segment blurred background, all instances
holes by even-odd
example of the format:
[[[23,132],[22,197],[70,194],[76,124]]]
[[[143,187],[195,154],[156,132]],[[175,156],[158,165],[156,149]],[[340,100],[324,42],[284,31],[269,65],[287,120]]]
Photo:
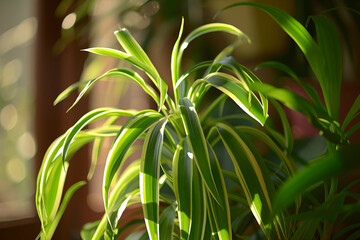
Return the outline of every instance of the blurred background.
[[[58,0],[0,0],[0,239],[34,239],[40,231],[40,224],[37,218],[34,201],[36,175],[47,147],[88,110],[102,106],[139,109],[153,107],[151,101],[143,95],[141,89],[124,79],[105,79],[97,84],[90,95],[82,99],[76,107],[67,113],[66,112],[76,97],[76,93],[54,107],[53,103],[59,93],[72,83],[91,79],[111,68],[126,65],[115,59],[90,55],[79,50],[89,47],[102,47],[119,48],[113,33],[117,29],[127,27],[145,49],[165,80],[170,81],[170,57],[173,45],[176,40],[182,16],[185,20],[185,33],[203,24],[216,21],[234,24],[251,38],[252,44],[241,46],[233,53],[239,62],[251,68],[264,60],[277,60],[285,62],[302,78],[311,82],[312,75],[300,51],[268,16],[253,8],[239,7],[223,12],[214,21],[213,16],[222,8],[238,1],[196,0]],[[102,181],[102,168],[105,156],[100,159],[100,165],[88,185],[75,194],[66,211],[55,235],[54,239],[80,239],[79,232],[84,223],[100,217],[103,211],[100,185]],[[342,109],[346,112],[359,92],[360,54],[359,43],[360,16],[345,9],[339,9],[327,13],[337,24],[344,46],[344,78],[346,94],[343,95]],[[360,1],[320,0],[316,1],[304,0],[278,1],[264,0],[259,2],[266,3],[283,9],[295,16],[304,25],[308,15],[321,13],[326,9],[342,6],[360,10]],[[234,40],[226,35],[211,35],[197,40],[186,50],[184,66],[190,66],[199,61],[211,59],[223,48]],[[67,186],[77,181],[85,179],[88,171],[90,150],[85,148],[76,155],[71,162],[68,175]],[[291,112],[289,116],[293,121],[293,133],[299,141],[317,135],[316,131],[306,124],[306,119]],[[263,70],[257,73],[263,81],[271,82],[277,85],[286,85],[296,90],[296,86],[279,73],[268,70]],[[324,147],[321,140],[317,139],[316,145],[311,145],[304,155],[313,153],[315,149]],[[313,31],[311,23],[309,29]]]

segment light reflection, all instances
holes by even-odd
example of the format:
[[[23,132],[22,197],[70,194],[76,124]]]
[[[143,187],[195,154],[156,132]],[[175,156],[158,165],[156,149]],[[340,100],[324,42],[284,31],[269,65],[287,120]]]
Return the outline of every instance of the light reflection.
[[[23,161],[18,159],[11,159],[6,165],[6,171],[9,178],[11,180],[16,183],[18,183],[25,179],[26,175],[26,167]]]
[[[36,144],[34,138],[29,132],[25,132],[25,133],[21,135],[17,142],[17,147],[18,151],[23,158],[28,160],[34,157],[34,156],[36,152]]]
[[[67,15],[64,19],[62,23],[62,28],[65,29],[69,29],[73,27],[76,21],[77,17],[76,13],[71,13]]]
[[[17,26],[12,28],[0,35],[0,55],[2,55],[15,48],[22,45],[27,43],[34,38],[35,35],[37,30],[37,22],[36,18],[32,17],[24,20],[18,25]]]
[[[18,58],[7,63],[3,68],[1,72],[1,87],[6,87],[16,83],[19,79],[21,75],[23,70],[23,66],[21,61]]]
[[[16,125],[18,121],[18,113],[14,105],[13,104],[9,104],[2,109],[0,113],[0,123],[3,128],[8,131],[14,128]]]

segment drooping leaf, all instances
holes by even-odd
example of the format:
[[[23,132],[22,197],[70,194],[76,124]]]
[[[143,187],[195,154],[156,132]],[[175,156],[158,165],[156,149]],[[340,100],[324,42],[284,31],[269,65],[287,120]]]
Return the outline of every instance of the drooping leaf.
[[[351,108],[347,114],[345,118],[341,127],[342,130],[344,131],[348,125],[354,118],[360,114],[358,111],[359,111],[360,107],[360,95],[358,95],[358,96],[354,102]]]
[[[174,191],[178,206],[177,205],[180,234],[180,239],[188,239],[191,223],[192,194],[192,161],[189,155],[191,155],[191,152],[186,152],[184,144],[184,140],[179,142],[179,143],[174,154],[173,161],[172,170],[174,186]]]
[[[253,154],[250,148],[232,128],[222,123],[217,124],[218,131],[235,167],[235,171],[237,175],[251,210],[255,218],[266,236],[269,238],[277,236],[281,238],[277,228],[272,221],[272,216],[271,193],[275,190],[271,190],[270,183],[266,181],[269,178],[264,171],[264,166]]]
[[[320,181],[336,175],[340,173],[351,166],[354,167],[353,159],[359,159],[360,155],[358,150],[359,144],[349,146],[345,147],[341,150],[338,150],[321,157],[311,164],[299,172],[292,178],[289,179],[278,191],[274,200],[273,208],[274,210],[274,214],[276,214],[291,204],[299,194],[303,193],[306,189]]]
[[[63,162],[64,162],[70,145],[73,139],[80,130],[88,124],[96,120],[107,117],[118,116],[118,117],[123,116],[133,116],[136,112],[128,110],[121,110],[113,108],[99,108],[89,112],[79,119],[67,133],[63,144],[63,153],[62,151]]]
[[[258,122],[262,125],[264,125],[267,117],[267,112],[264,116],[264,110],[263,106],[259,101],[255,95],[243,84],[234,77],[228,74],[224,73],[215,73],[207,75],[205,79],[212,85],[224,93],[232,99],[241,109]]]
[[[176,66],[176,72],[180,74],[180,70],[183,52],[188,46],[190,42],[199,37],[205,34],[213,32],[225,32],[236,36],[240,38],[240,37],[248,41],[249,41],[249,38],[237,28],[233,26],[228,24],[218,23],[210,23],[197,28],[190,33],[183,41],[180,47],[178,54]],[[179,85],[176,82],[175,86]]]
[[[217,186],[221,200],[220,204],[213,199],[209,194],[207,197],[207,210],[210,218],[214,223],[212,228],[213,230],[212,236],[216,236],[220,239],[232,239],[231,218],[230,208],[228,199],[227,190],[225,184],[224,178],[221,170],[219,162],[216,156],[214,151],[208,143],[208,148],[212,173],[217,184]]]
[[[209,190],[212,196],[220,203],[221,203],[220,197],[211,170],[210,161],[205,138],[204,134],[202,130],[198,116],[194,107],[192,103],[186,98],[180,100],[180,106],[181,116],[184,126],[192,151],[193,156],[191,156],[195,162],[205,185]]]
[[[86,184],[86,182],[82,181],[81,181],[74,184],[68,189],[56,214],[53,220],[46,225],[45,230],[44,237],[47,239],[51,239],[62,216],[69,202],[73,195],[78,189]]]
[[[160,228],[160,240],[165,240],[172,239],[172,237],[174,229],[174,220],[176,216],[176,213],[174,208],[172,207],[174,206],[169,206],[165,209],[164,209],[160,217],[160,222],[159,220]]]
[[[92,80],[88,81],[84,88],[82,90],[79,94],[77,98],[72,105],[68,110],[68,111],[74,107],[79,101],[82,97],[92,86],[92,85],[103,78],[111,76],[118,76],[127,78],[134,81],[139,84],[146,93],[153,98],[155,102],[159,105],[160,105],[159,98],[153,88],[147,84],[143,78],[137,73],[134,71],[130,69],[113,69],[108,71],[102,75]]]
[[[178,63],[177,58],[178,60],[179,48],[181,39],[183,31],[184,23],[184,18],[182,18],[181,26],[180,29],[178,37],[175,43],[172,51],[171,60],[171,70],[172,80],[172,84],[174,91],[174,95],[175,103],[178,104],[179,102],[179,92],[177,87],[179,83],[180,73],[180,66],[177,66]]]
[[[143,110],[136,115],[129,119],[123,126],[115,140],[111,149],[108,154],[104,172],[103,183],[103,194],[104,204],[106,212],[108,212],[108,195],[111,183],[115,174],[119,169],[120,166],[127,151],[130,147],[140,135],[148,129],[152,124],[160,119],[163,115],[155,111],[151,110]]]
[[[140,193],[143,209],[145,222],[150,239],[157,239],[160,237],[159,228],[159,188],[160,166],[160,161],[162,149],[164,133],[164,129],[168,120],[165,118],[149,129],[149,131],[146,136],[143,148],[141,160],[140,175]]]

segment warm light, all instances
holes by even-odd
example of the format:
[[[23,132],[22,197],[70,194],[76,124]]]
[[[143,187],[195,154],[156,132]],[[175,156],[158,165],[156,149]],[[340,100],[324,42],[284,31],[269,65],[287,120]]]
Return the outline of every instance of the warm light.
[[[9,177],[13,182],[17,183],[23,181],[26,176],[26,167],[23,161],[22,161],[18,159],[13,159],[9,161],[8,162],[6,166],[6,170]]]
[[[14,128],[18,121],[18,114],[16,109],[14,105],[13,104],[9,104],[2,109],[0,113],[0,123],[3,128],[8,131]]]
[[[17,144],[18,151],[23,158],[28,160],[29,159],[33,158],[36,152],[36,144],[34,138],[29,132],[26,132],[18,139]]]
[[[7,63],[3,68],[1,74],[1,88],[9,86],[17,82],[22,74],[23,68],[22,62],[18,59],[16,59]]]
[[[71,13],[67,15],[64,19],[62,23],[62,28],[65,29],[69,29],[73,27],[76,21],[77,16],[76,13]]]

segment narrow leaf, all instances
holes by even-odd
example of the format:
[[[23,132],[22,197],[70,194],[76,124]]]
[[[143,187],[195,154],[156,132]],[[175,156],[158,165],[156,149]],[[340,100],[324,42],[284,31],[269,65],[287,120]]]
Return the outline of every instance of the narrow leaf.
[[[211,171],[210,161],[205,139],[204,134],[202,130],[198,116],[192,103],[186,98],[180,100],[180,105],[181,117],[183,121],[184,126],[192,151],[195,162],[203,180],[205,185],[209,190],[213,197],[220,203],[221,203],[220,197]]]
[[[149,131],[146,136],[143,148],[141,160],[140,175],[140,193],[143,209],[146,226],[150,239],[159,239],[159,189],[160,161],[162,149],[164,133],[164,129],[168,119],[164,119],[149,129]]]

